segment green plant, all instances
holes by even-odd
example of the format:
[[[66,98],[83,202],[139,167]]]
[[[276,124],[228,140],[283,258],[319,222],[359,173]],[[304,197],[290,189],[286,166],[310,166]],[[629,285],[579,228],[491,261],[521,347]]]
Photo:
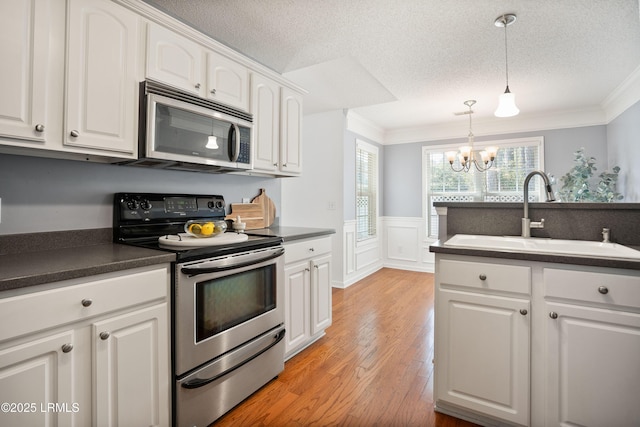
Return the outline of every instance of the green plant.
[[[597,159],[585,155],[583,147],[576,151],[574,160],[575,166],[571,169],[561,178],[562,186],[558,194],[561,200],[565,202],[611,202],[622,200],[623,196],[615,191],[620,168],[617,166],[613,167],[612,172],[603,172],[598,175],[599,181],[595,187],[595,190],[591,191],[591,184],[594,173],[597,169],[595,165]]]

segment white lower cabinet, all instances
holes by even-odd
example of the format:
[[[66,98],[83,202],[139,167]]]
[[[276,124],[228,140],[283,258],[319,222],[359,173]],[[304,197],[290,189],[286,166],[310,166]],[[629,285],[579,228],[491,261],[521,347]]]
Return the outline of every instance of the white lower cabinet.
[[[286,330],[285,351],[285,357],[289,358],[324,335],[324,331],[332,323],[331,272],[331,236],[317,239],[312,239],[291,243],[285,243],[285,326]]]
[[[434,391],[437,410],[484,425],[579,426],[636,426],[640,425],[640,291],[640,271],[450,255],[436,253],[435,351]]]
[[[0,425],[34,425],[125,426],[129,425],[168,426],[170,422],[169,312],[167,299],[169,282],[168,266],[154,266],[40,286],[29,293],[0,298],[0,401],[10,405],[0,412]]]
[[[437,409],[455,414],[458,407],[518,425],[527,425],[529,421],[529,410],[530,296],[530,269],[526,267],[439,259],[435,311],[435,379],[434,392]]]
[[[640,420],[640,277],[616,274],[591,273],[553,269],[545,269],[545,298],[544,319],[547,351],[546,356],[547,373],[544,394],[546,398],[546,413],[545,426],[640,426]]]

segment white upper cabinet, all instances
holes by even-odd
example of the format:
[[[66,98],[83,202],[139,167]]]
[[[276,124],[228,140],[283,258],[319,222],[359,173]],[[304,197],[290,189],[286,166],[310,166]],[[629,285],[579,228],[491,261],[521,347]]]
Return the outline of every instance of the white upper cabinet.
[[[254,169],[267,172],[277,172],[279,168],[279,134],[280,112],[280,86],[274,81],[254,72],[251,77],[251,112],[254,117],[254,124],[252,133],[253,147],[254,152],[253,161]]]
[[[218,102],[246,111],[249,111],[249,74],[247,68],[213,51],[207,52],[207,92],[206,97]]]
[[[159,25],[149,24],[147,44],[147,63],[146,76],[205,98],[248,112],[249,96],[249,86],[248,69],[244,66],[185,37]]]
[[[204,85],[202,61],[203,47],[174,32],[156,24],[149,24],[148,28],[147,49],[147,61],[146,76],[192,93],[200,96]]]
[[[61,119],[62,91],[57,89],[63,85],[52,85],[51,80],[62,75],[62,53],[58,57],[56,52],[52,52],[56,38],[51,36],[56,22],[55,17],[59,15],[62,22],[64,16],[58,12],[50,0],[16,0],[0,2],[0,55],[2,62],[0,69],[0,137],[15,139],[2,143],[20,146],[42,148],[47,140],[61,132]],[[65,10],[62,3],[59,10]]]
[[[300,174],[302,170],[302,131],[303,99],[302,95],[295,91],[287,87],[282,87],[281,96],[281,114],[280,137],[280,170],[286,174]]]
[[[87,148],[94,149],[119,157],[131,157],[135,154],[137,131],[138,92],[137,71],[138,34],[139,20],[136,14],[110,1],[96,0],[69,0],[68,19],[68,49],[66,115],[64,146],[75,147],[82,151]]]

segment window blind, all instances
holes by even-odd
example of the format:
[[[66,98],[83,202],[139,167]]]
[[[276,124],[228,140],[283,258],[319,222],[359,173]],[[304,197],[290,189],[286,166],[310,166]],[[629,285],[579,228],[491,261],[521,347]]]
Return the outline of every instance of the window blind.
[[[377,148],[364,143],[357,143],[356,148],[356,226],[357,240],[360,241],[370,238],[375,237],[377,233],[377,205],[378,191],[377,187],[378,179],[378,163]]]

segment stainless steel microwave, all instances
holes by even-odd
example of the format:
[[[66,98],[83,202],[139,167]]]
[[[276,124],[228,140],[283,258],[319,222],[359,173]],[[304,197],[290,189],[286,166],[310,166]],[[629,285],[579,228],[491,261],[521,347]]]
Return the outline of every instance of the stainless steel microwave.
[[[151,80],[141,82],[140,103],[138,160],[127,163],[148,167],[211,172],[223,172],[252,169],[252,157],[251,136],[253,116],[249,113],[187,93]]]

